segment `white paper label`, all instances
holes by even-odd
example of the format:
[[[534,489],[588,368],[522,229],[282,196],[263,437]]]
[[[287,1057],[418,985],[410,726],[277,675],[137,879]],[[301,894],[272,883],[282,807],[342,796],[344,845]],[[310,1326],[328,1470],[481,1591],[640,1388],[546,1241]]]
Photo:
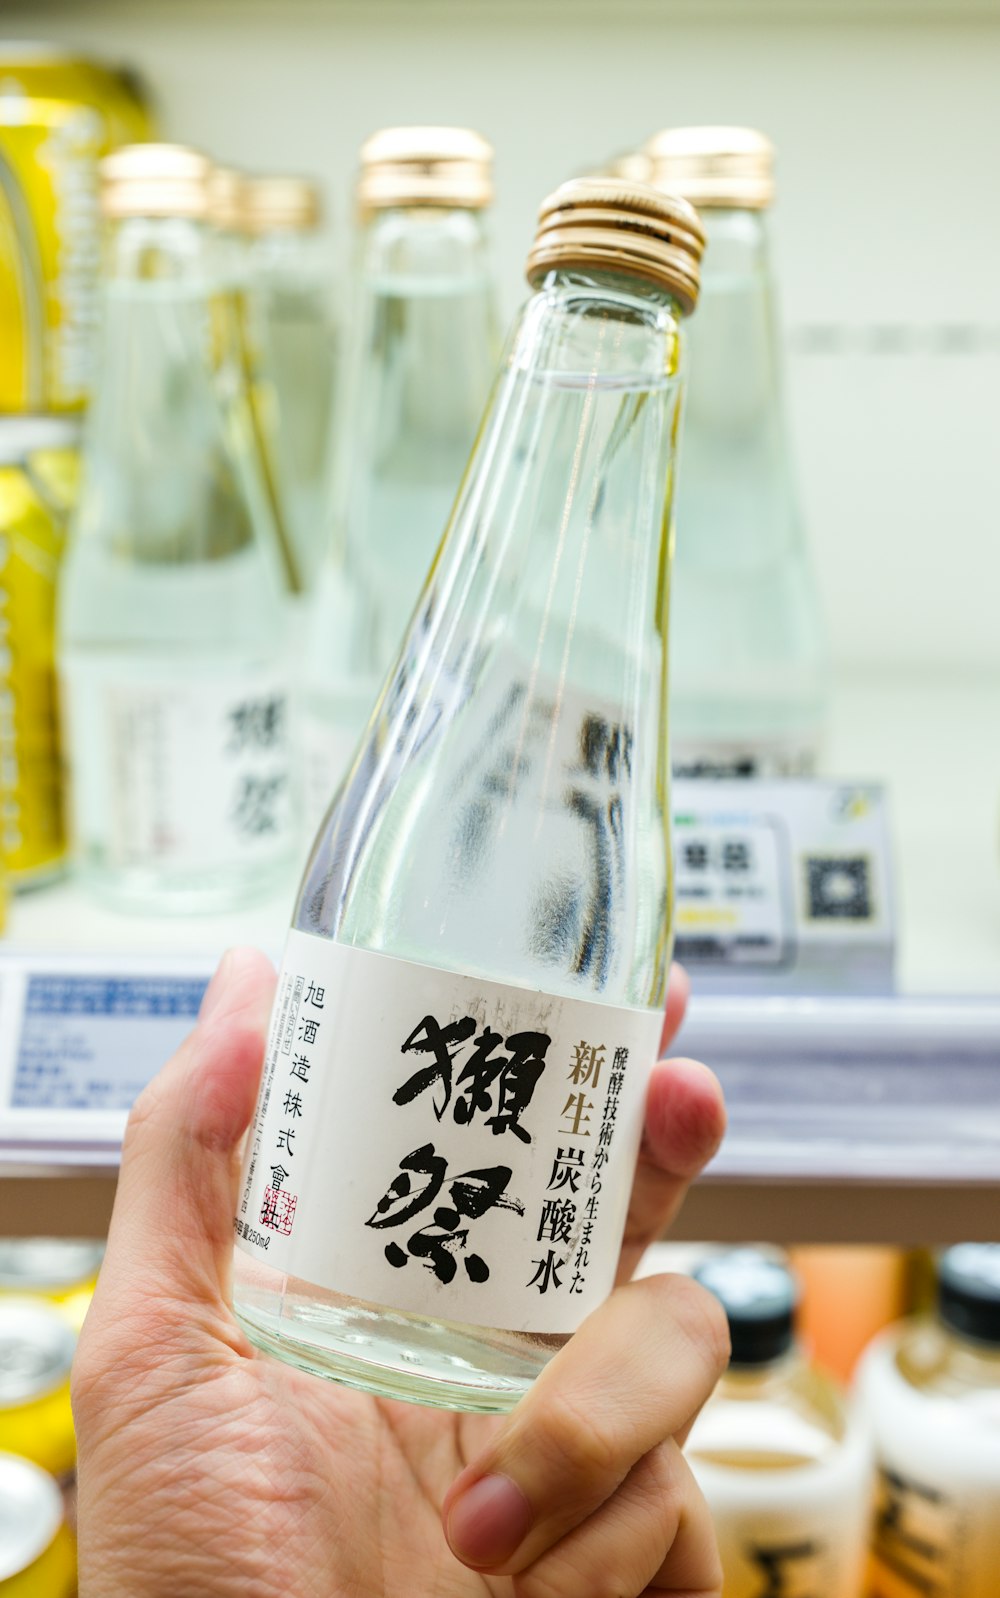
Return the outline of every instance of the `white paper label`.
[[[873,1542],[873,1589],[879,1598],[996,1598],[1000,1568],[1000,1398],[995,1387],[950,1395],[919,1392],[903,1377],[896,1362],[896,1336],[891,1331],[873,1345],[862,1366],[858,1388],[874,1425],[878,1475]]]
[[[111,793],[113,824],[109,830],[109,847],[119,866],[166,865],[193,871],[253,860],[263,863],[287,853],[292,821],[290,701],[286,682],[272,674],[255,672],[221,679],[113,682],[104,688],[104,720],[112,774]]]
[[[675,812],[675,923],[678,959],[776,966],[786,961],[794,942],[794,902],[790,878],[788,838],[775,819],[767,816],[734,815],[724,819]]]
[[[855,1427],[840,1448],[824,1459],[786,1469],[744,1469],[707,1462],[689,1452],[689,1462],[710,1508],[723,1566],[725,1598],[859,1598],[865,1565],[871,1492],[870,1450],[864,1432]],[[762,1433],[761,1444],[766,1450],[768,1438]]]
[[[248,1147],[235,1226],[238,1247],[278,1270],[355,1298],[436,1319],[536,1333],[569,1333],[605,1298],[613,1285],[642,1128],[647,1085],[663,1019],[659,1013],[554,996],[428,967],[292,930],[280,975],[257,1114]]]

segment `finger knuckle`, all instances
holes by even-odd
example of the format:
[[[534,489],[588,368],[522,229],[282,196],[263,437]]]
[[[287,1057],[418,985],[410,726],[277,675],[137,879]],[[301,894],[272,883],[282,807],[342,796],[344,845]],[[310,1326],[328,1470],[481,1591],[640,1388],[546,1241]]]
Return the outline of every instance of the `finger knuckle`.
[[[160,1117],[162,1094],[158,1080],[154,1079],[146,1085],[133,1103],[126,1125],[122,1151],[122,1160],[134,1151],[136,1144],[144,1140],[147,1130],[155,1127]]]
[[[645,1474],[643,1485],[650,1499],[658,1505],[678,1505],[683,1496],[690,1473],[687,1468],[680,1449],[672,1438],[653,1448],[644,1460]]]
[[[512,1580],[512,1598],[565,1598],[566,1593],[585,1594],[587,1598],[627,1598],[640,1589],[627,1573],[627,1559],[623,1556],[622,1562],[609,1569],[599,1566],[594,1558],[574,1560],[565,1555],[546,1559]]]
[[[610,1475],[622,1475],[621,1447],[600,1417],[600,1406],[589,1404],[582,1395],[567,1391],[556,1391],[550,1397],[544,1415],[533,1431],[532,1446],[543,1450],[549,1467],[564,1477],[568,1472],[573,1478],[602,1479]]]
[[[669,1299],[668,1313],[688,1342],[705,1360],[715,1380],[722,1374],[729,1362],[731,1349],[729,1328],[725,1313],[720,1302],[706,1289],[689,1277],[679,1275],[663,1278],[662,1290]]]

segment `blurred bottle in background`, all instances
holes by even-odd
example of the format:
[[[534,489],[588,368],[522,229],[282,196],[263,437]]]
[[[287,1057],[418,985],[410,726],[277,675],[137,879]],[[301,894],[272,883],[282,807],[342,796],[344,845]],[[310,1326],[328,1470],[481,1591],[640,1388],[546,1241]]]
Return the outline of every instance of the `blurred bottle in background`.
[[[870,1450],[865,1430],[851,1415],[840,1387],[808,1361],[795,1336],[797,1289],[793,1276],[777,1254],[748,1248],[715,1255],[696,1268],[693,1275],[720,1300],[726,1312],[732,1341],[731,1365],[691,1429],[685,1453],[712,1512],[723,1565],[725,1598],[760,1598],[763,1593],[815,1595],[824,1598],[859,1598],[866,1556],[871,1494]]]
[[[253,292],[246,221],[247,177],[234,168],[215,166],[210,181],[213,239],[211,256],[219,293],[212,295],[215,377],[236,452],[255,466],[260,488],[261,514],[267,514],[286,592],[297,597],[303,592],[303,580],[289,510],[281,440],[281,418],[273,382],[266,364],[265,341],[259,306]]]
[[[12,1598],[74,1598],[77,1592],[75,1540],[65,1521],[63,1502],[58,1486],[47,1473],[25,1459],[0,1452],[0,1592]]]
[[[118,145],[152,136],[150,111],[134,78],[94,61],[65,57],[56,46],[8,41],[0,44],[0,413],[78,410],[84,405],[91,385],[100,249],[97,171],[98,159]]]
[[[311,589],[326,543],[326,496],[335,356],[334,271],[328,247],[320,232],[322,213],[318,186],[306,178],[289,176],[247,177],[243,189],[243,226],[247,238],[249,286],[257,311],[264,366],[271,383],[278,413],[277,447],[280,452],[280,481],[288,527],[295,544],[300,581],[304,590]]]
[[[335,424],[331,494],[332,539],[320,573],[304,698],[309,818],[316,821],[332,797],[372,705],[374,692],[398,647],[452,508],[489,393],[499,347],[486,212],[492,200],[492,147],[475,132],[456,128],[386,128],[363,145],[357,194],[360,222],[350,319]]]
[[[878,1496],[873,1538],[872,1595],[881,1598],[996,1598],[1000,1570],[1000,1245],[964,1244],[947,1250],[939,1261],[937,1314],[914,1318],[880,1335],[858,1369],[858,1396],[873,1429],[878,1471]]]
[[[111,222],[98,387],[87,425],[84,481],[63,569],[58,612],[59,666],[75,845],[85,877],[104,897],[140,910],[218,908],[264,893],[283,878],[295,841],[282,571],[250,441],[231,421],[218,392],[239,392],[240,377],[224,373],[234,354],[214,338],[213,296],[218,293],[209,233],[211,164],[198,153],[177,146],[145,145],[119,151],[102,164],[102,205]]]
[[[67,526],[77,491],[79,424],[70,417],[0,417],[0,787],[0,840],[4,864],[13,889],[29,888],[48,881],[62,869],[66,852],[56,686],[55,643],[56,586]]]
[[[684,468],[678,493],[672,606],[671,701],[672,760],[675,774],[762,777],[810,774],[819,760],[827,700],[827,652],[819,600],[797,496],[790,441],[783,409],[774,283],[768,243],[767,212],[773,200],[773,147],[763,135],[744,128],[693,127],[666,130],[649,141],[650,182],[692,201],[704,217],[707,238],[702,313],[691,330],[690,377],[684,413]]]

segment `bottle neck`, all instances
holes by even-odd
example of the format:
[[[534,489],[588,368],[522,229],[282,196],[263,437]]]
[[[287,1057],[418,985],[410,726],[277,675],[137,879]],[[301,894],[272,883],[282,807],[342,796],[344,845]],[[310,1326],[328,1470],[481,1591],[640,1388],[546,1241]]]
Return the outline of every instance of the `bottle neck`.
[[[768,289],[771,271],[768,213],[762,210],[719,208],[706,208],[700,212],[708,241],[702,267],[702,293],[716,291],[722,286],[737,283],[742,287],[751,281]]]
[[[553,268],[535,287],[536,297],[546,296],[548,304],[560,314],[570,305],[576,315],[582,307],[581,300],[585,298],[591,311],[624,324],[641,325],[656,333],[662,333],[670,344],[674,361],[678,352],[674,341],[683,320],[683,314],[676,298],[666,285],[639,278],[625,271],[615,271],[597,265]]]
[[[416,206],[388,208],[372,212],[359,230],[359,271],[364,278],[389,279],[403,285],[413,281],[416,291],[430,283],[445,285],[458,282],[488,284],[491,276],[489,238],[484,210]]]
[[[384,693],[364,759],[378,761],[370,779],[358,763],[333,824],[344,831],[318,850],[303,892],[303,926],[331,925],[337,935],[378,948],[382,895],[364,885],[373,855],[363,854],[362,830],[384,805],[386,818],[415,790],[406,765],[425,768],[420,787],[452,796],[423,814],[393,881],[396,948],[433,963],[491,972],[500,979],[637,1007],[661,1006],[668,964],[665,909],[669,895],[666,794],[666,620],[670,487],[679,408],[679,319],[670,296],[602,273],[552,272],[529,299],[515,323],[457,500]],[[543,817],[561,841],[534,873],[524,871]],[[355,888],[350,915],[342,909],[348,879]],[[483,917],[483,902],[503,906],[503,915]]]
[[[520,636],[536,683],[545,682],[556,696],[586,695],[610,726],[631,727],[645,759],[653,760],[665,698],[670,512],[682,352],[679,309],[668,292],[616,273],[559,269],[548,274],[525,305],[512,331],[489,416],[454,518],[477,524],[476,488],[488,489],[492,472],[502,470],[510,497],[510,514],[490,553],[502,578],[518,595],[507,636],[512,641]]]
[[[718,573],[732,581],[788,557],[803,541],[783,407],[780,354],[766,212],[722,209],[704,212],[708,241],[703,266],[701,300],[691,328],[690,378],[687,385],[678,514],[678,570]]]
[[[801,1347],[794,1343],[790,1348],[772,1360],[750,1364],[730,1364],[722,1379],[722,1385],[730,1397],[752,1399],[783,1387],[807,1367]]]
[[[135,216],[116,222],[109,230],[106,247],[105,276],[109,285],[147,283],[187,285],[196,288],[207,288],[210,232],[205,222],[188,217],[147,217]]]

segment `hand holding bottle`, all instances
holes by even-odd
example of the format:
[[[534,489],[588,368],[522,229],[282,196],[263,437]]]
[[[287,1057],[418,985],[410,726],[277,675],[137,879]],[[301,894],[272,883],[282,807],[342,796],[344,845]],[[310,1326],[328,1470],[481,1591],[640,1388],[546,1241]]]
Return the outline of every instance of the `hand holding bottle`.
[[[556,1598],[559,1594],[678,1592],[717,1596],[721,1577],[709,1517],[679,1449],[688,1427],[726,1364],[725,1321],[709,1296],[686,1279],[661,1277],[619,1287],[547,1366],[523,1401],[502,1421],[374,1399],[254,1354],[227,1306],[237,1149],[255,1100],[274,979],[262,957],[241,951],[227,957],[207,994],[198,1028],[139,1101],[131,1117],[106,1261],[76,1359],[74,1400],[80,1447],[80,1598],[134,1598],[354,1594],[403,1598],[417,1592],[459,1598]],[[658,1064],[652,1076],[619,1280],[676,1212],[688,1182],[718,1145],[725,1119],[717,1083],[704,1068],[686,1060]],[[674,971],[664,1038],[675,1032],[684,1010],[684,979]]]

